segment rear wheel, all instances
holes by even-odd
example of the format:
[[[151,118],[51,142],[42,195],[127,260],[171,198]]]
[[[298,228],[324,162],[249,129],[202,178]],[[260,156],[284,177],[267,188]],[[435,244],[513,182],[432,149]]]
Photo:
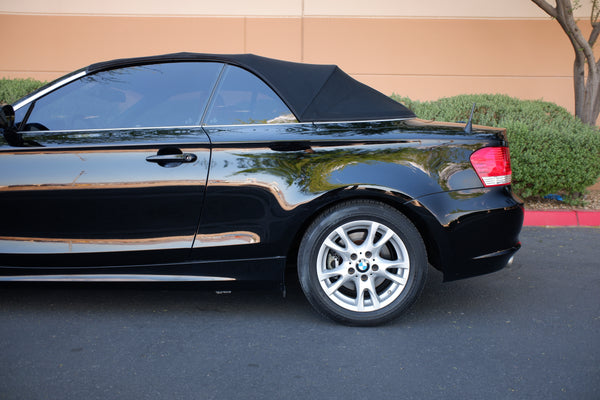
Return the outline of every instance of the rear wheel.
[[[425,247],[417,229],[405,216],[390,206],[372,201],[351,201],[339,205],[322,214],[308,229],[300,245],[298,260],[298,274],[303,291],[313,307],[326,316],[339,322],[351,325],[374,325],[386,322],[396,317],[409,307],[417,298],[424,285],[428,266]]]

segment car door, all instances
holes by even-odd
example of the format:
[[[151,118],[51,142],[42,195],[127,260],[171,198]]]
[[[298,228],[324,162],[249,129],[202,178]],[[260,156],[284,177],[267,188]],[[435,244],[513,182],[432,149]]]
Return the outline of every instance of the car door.
[[[183,260],[189,254],[200,217],[210,159],[210,142],[199,124],[223,65],[200,61],[130,66],[86,74],[17,109],[17,119],[27,147],[0,146],[0,207],[3,211],[0,226],[0,267],[53,267],[128,266],[173,263]]]
[[[193,249],[193,257],[244,261],[236,272],[252,270],[252,278],[260,274],[275,275],[281,272],[284,265],[285,250],[280,241],[296,223],[291,221],[298,205],[308,200],[297,183],[297,174],[305,148],[301,146],[303,133],[314,131],[313,124],[298,123],[294,115],[273,90],[263,81],[247,70],[228,64],[224,70],[202,125],[210,137],[212,147],[211,168],[207,185],[205,207]],[[251,264],[251,259],[261,261]]]

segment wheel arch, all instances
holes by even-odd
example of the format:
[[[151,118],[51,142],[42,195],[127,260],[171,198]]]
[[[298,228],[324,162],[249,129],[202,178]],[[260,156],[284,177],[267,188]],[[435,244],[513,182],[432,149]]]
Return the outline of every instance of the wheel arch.
[[[287,253],[287,269],[296,269],[296,264],[300,243],[310,225],[321,215],[332,208],[349,201],[360,200],[375,201],[390,206],[408,218],[417,229],[425,245],[429,263],[437,269],[442,270],[441,261],[441,249],[436,238],[440,235],[436,228],[439,224],[433,214],[411,197],[403,193],[393,191],[388,188],[384,188],[355,185],[340,189],[326,194],[308,204],[311,212],[297,229]]]

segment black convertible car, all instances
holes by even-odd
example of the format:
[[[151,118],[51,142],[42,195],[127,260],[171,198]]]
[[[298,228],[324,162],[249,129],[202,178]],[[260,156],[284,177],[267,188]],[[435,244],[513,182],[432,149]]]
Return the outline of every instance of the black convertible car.
[[[310,303],[324,315],[346,324],[371,325],[391,320],[415,301],[424,284],[429,263],[442,272],[446,281],[497,271],[505,266],[520,246],[518,237],[523,221],[522,202],[511,193],[511,167],[504,129],[418,120],[409,109],[348,76],[336,66],[293,63],[251,55],[176,54],[100,62],[72,73],[2,109],[0,149],[0,280],[179,281],[282,281],[286,270],[297,268],[300,283]]]

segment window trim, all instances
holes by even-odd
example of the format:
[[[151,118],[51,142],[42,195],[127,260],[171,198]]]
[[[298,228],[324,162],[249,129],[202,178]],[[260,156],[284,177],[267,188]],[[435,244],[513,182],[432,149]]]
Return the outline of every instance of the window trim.
[[[147,129],[201,128],[203,119],[204,118],[213,95],[220,81],[224,69],[228,64],[218,61],[212,61],[208,60],[202,61],[182,60],[174,62],[155,62],[137,65],[123,65],[115,68],[104,70],[98,70],[90,72],[83,70],[66,76],[47,87],[31,95],[16,103],[13,107],[16,111],[24,107],[29,107],[22,124],[26,125],[29,115],[39,99],[55,91],[60,89],[77,80],[88,76],[92,76],[107,71],[146,66],[170,64],[202,64],[207,63],[220,64],[220,69],[210,91],[210,94],[204,108],[200,114],[200,118],[192,125],[147,126],[101,128],[79,129],[50,129],[43,132],[88,132],[99,131],[122,130]],[[18,132],[26,134],[31,131],[20,131]]]
[[[27,97],[22,100],[15,103],[14,107],[15,111],[29,104],[33,103],[42,97],[76,80],[88,75],[86,71],[81,71],[81,72],[74,74],[63,79],[35,93],[29,97]]]

